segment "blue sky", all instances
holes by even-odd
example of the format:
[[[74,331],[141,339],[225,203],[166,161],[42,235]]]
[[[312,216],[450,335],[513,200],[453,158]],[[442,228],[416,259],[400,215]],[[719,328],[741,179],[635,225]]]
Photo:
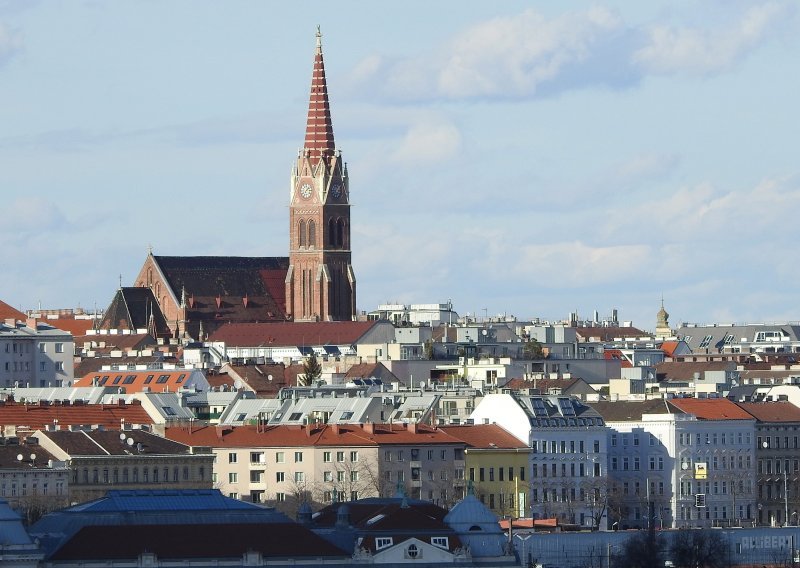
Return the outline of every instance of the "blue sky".
[[[443,2],[61,1],[0,0],[0,183],[4,203],[0,233],[1,299],[17,307],[107,307],[120,280],[130,286],[151,245],[159,255],[286,255],[290,167],[303,138],[316,26],[321,26],[336,140],[350,168],[354,253],[360,309],[371,310],[380,302],[428,303],[452,299],[457,311],[560,319],[576,309],[584,317],[618,308],[622,319],[652,330],[662,294],[673,325],[680,322],[800,320],[795,290],[800,270],[791,250],[791,232],[800,204],[798,137],[800,130],[800,16],[794,2]]]

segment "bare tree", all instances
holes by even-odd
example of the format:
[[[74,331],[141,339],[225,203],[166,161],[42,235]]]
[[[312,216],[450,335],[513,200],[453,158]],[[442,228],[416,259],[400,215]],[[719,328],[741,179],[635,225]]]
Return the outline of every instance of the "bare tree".
[[[623,544],[621,553],[615,558],[617,566],[628,568],[662,568],[664,565],[664,553],[666,546],[664,539],[653,530],[647,531],[639,531],[632,536]]]
[[[679,531],[674,536],[670,550],[672,559],[676,567],[681,568],[725,568],[730,566],[729,550],[725,541],[719,533],[711,530],[694,530],[692,531]]]
[[[598,530],[603,517],[606,516],[611,498],[611,494],[612,482],[606,477],[591,477],[585,479],[582,484],[582,489],[584,493],[585,505],[592,520],[592,530]]]

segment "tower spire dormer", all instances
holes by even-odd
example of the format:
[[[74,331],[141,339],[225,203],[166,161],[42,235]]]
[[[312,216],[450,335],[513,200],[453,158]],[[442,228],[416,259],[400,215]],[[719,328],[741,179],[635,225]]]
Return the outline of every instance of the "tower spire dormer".
[[[304,150],[314,157],[322,155],[329,156],[333,154],[335,146],[329,102],[322,47],[322,35],[318,25],[316,35],[316,47],[306,126]]]

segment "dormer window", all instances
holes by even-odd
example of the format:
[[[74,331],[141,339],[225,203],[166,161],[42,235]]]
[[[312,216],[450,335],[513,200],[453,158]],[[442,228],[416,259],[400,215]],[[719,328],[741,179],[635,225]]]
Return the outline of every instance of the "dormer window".
[[[432,537],[431,540],[431,544],[435,546],[447,549],[449,548],[448,543],[448,537]]]
[[[376,550],[381,550],[389,547],[393,545],[393,537],[377,537],[375,541]]]
[[[414,544],[412,544],[407,547],[406,552],[408,558],[412,559],[416,559],[419,555],[419,551],[418,547]]]

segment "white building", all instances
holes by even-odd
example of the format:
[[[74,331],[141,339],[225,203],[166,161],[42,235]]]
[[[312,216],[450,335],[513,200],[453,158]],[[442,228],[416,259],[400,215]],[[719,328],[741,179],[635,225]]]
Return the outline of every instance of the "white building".
[[[606,475],[608,433],[602,417],[593,409],[577,399],[568,397],[514,394],[491,394],[484,397],[470,417],[476,424],[497,423],[521,440],[528,440],[531,448],[529,477],[531,513],[535,518],[557,517],[560,522],[601,529],[608,528],[607,511],[610,498]]]
[[[10,320],[0,323],[0,387],[52,387],[69,386],[74,376],[73,360],[74,350],[73,336],[68,332],[59,330],[49,325],[30,319],[25,323]]]

